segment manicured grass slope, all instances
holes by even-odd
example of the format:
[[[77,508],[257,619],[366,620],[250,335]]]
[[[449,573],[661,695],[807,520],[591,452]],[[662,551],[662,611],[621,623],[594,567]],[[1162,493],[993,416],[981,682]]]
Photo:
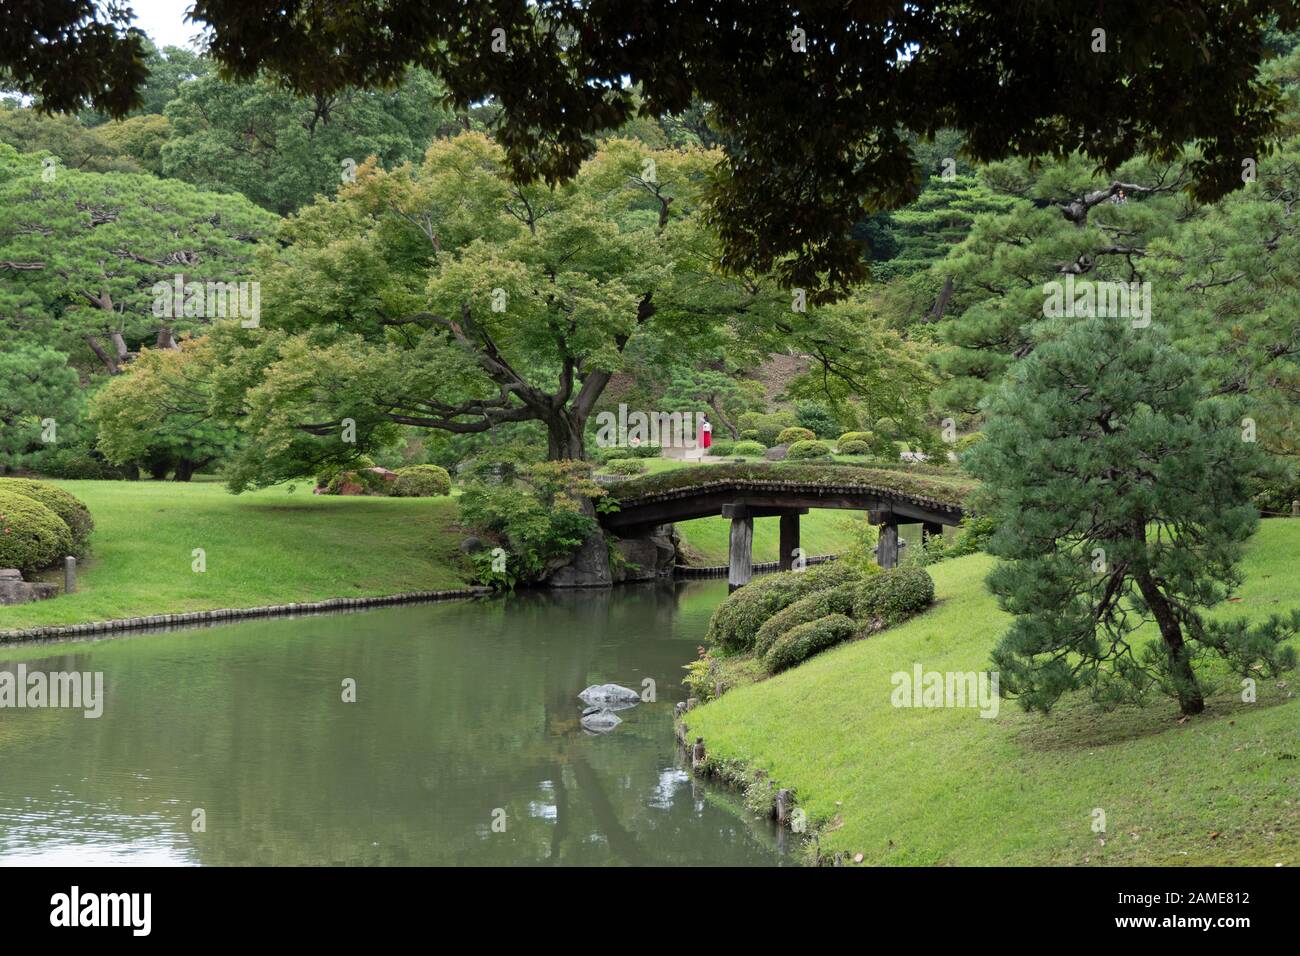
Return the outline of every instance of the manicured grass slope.
[[[819,841],[822,853],[861,852],[867,864],[978,865],[1023,864],[1300,864],[1300,673],[1260,682],[1258,703],[1242,704],[1238,683],[1225,683],[1203,715],[1179,725],[1174,703],[1159,697],[1148,708],[1101,714],[1082,701],[1071,701],[1047,717],[1025,714],[1005,700],[996,719],[981,719],[976,710],[894,708],[890,676],[920,661],[926,671],[987,669],[990,651],[1008,620],[981,585],[992,559],[978,555],[933,566],[939,604],[899,628],[832,650],[776,678],[732,692],[689,715],[690,733],[704,736],[711,756],[744,760],[795,791],[812,820],[828,824]],[[1257,617],[1300,605],[1295,569],[1300,547],[1300,520],[1265,522],[1248,551],[1245,585],[1227,611]],[[1093,810],[1106,813],[1106,834],[1092,833]]]
[[[458,587],[464,584],[451,561],[458,541],[450,526],[456,511],[451,498],[407,499],[313,496],[305,483],[291,493],[282,487],[233,497],[219,483],[53,481],[80,498],[89,506],[96,523],[90,558],[81,564],[78,594],[22,606],[0,608],[0,631],[16,628],[229,607],[246,607]],[[195,573],[191,568],[195,547],[206,551],[206,573]]]

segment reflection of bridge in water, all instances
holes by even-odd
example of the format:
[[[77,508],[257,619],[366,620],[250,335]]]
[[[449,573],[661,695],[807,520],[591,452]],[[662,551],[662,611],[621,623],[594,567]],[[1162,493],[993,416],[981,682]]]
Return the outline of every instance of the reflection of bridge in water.
[[[867,511],[872,524],[879,526],[878,563],[887,569],[898,565],[899,523],[920,523],[925,535],[941,534],[943,526],[957,524],[964,515],[963,503],[973,484],[966,480],[906,472],[835,465],[733,465],[721,464],[675,471],[619,483],[610,490],[620,510],[599,516],[604,529],[625,537],[635,537],[663,524],[720,514],[731,520],[728,581],[732,589],[747,583],[752,575],[753,518],[780,517],[780,567],[789,570],[800,541],[800,516],[815,508]]]

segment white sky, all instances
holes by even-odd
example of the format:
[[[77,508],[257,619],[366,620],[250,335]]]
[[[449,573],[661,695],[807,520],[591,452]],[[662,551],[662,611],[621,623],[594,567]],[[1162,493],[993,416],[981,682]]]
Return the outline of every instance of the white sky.
[[[135,15],[134,25],[145,31],[158,47],[175,46],[185,46],[198,49],[191,39],[200,32],[200,25],[186,20],[186,14],[192,7],[192,0],[131,0],[130,4]]]

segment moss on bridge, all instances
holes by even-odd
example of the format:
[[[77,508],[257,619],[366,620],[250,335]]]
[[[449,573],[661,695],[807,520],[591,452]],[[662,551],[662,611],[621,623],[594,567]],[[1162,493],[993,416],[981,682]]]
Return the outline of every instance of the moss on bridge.
[[[896,466],[868,467],[850,464],[795,462],[747,462],[715,464],[676,469],[617,482],[610,486],[610,496],[623,505],[677,496],[681,493],[727,484],[775,483],[803,489],[844,488],[894,495],[963,509],[978,483],[958,472],[935,466]]]

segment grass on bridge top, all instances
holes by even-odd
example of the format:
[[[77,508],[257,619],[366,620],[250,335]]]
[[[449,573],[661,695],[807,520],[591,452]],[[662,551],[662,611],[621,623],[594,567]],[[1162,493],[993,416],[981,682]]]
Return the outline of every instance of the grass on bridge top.
[[[625,501],[727,480],[781,481],[824,486],[858,485],[892,490],[899,493],[958,505],[962,505],[977,483],[959,472],[941,466],[904,464],[831,462],[782,462],[749,461],[699,465],[674,468],[617,482],[609,487],[611,498]]]

